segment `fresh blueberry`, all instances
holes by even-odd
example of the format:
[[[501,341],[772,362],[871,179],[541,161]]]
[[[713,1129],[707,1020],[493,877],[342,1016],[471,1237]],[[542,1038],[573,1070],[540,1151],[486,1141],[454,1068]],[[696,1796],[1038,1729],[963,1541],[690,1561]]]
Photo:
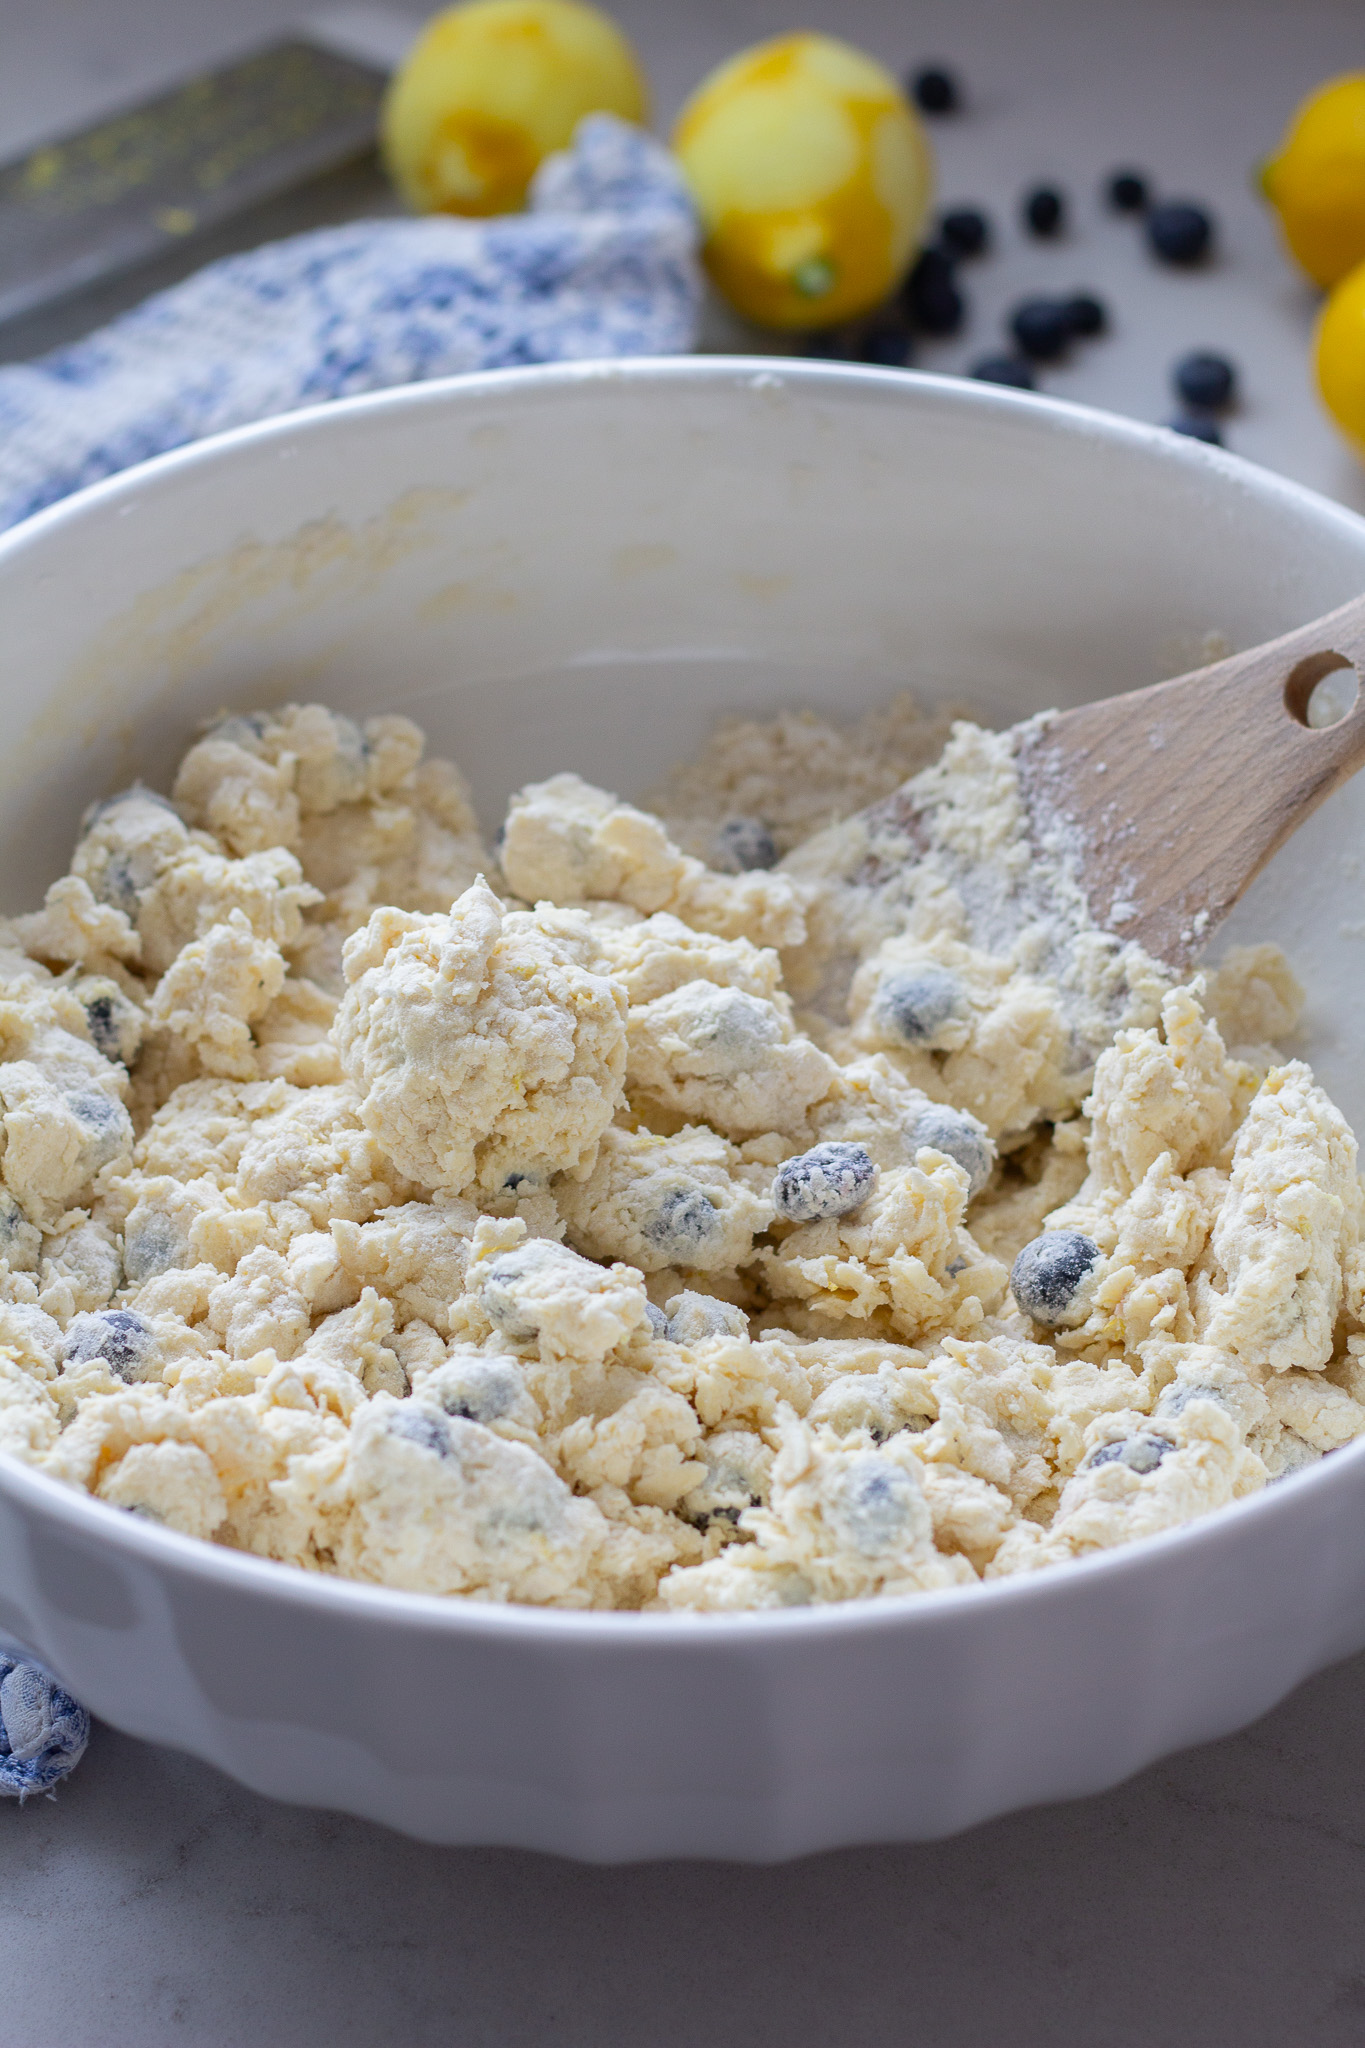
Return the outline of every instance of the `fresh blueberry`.
[[[760,819],[740,816],[726,820],[717,830],[715,866],[725,872],[741,872],[770,869],[777,863],[778,852],[773,836],[766,824]]]
[[[449,1426],[442,1417],[428,1410],[404,1404],[391,1419],[388,1427],[391,1435],[407,1441],[442,1458],[449,1457],[451,1449]]]
[[[673,1311],[666,1325],[665,1335],[672,1343],[690,1345],[720,1335],[742,1337],[747,1334],[747,1318],[742,1311],[724,1300],[692,1290],[685,1290],[672,1305]]]
[[[1048,298],[1031,298],[1020,303],[1010,317],[1010,330],[1021,352],[1034,361],[1053,361],[1065,353],[1074,333],[1067,302]]]
[[[1188,201],[1172,201],[1154,206],[1147,215],[1146,228],[1149,243],[1153,253],[1165,262],[1178,265],[1192,265],[1201,261],[1209,251],[1213,235],[1213,222],[1208,212],[1200,206]]]
[[[1236,386],[1236,372],[1233,364],[1226,358],[1210,351],[1195,350],[1180,358],[1172,369],[1172,384],[1177,396],[1184,404],[1197,410],[1216,411],[1224,409],[1232,403]]]
[[[1089,293],[1077,293],[1067,300],[1065,310],[1072,334],[1080,338],[1090,339],[1104,332],[1108,324],[1107,308],[1101,300]]]
[[[983,211],[973,206],[947,210],[939,219],[938,234],[941,243],[954,257],[969,258],[983,254],[989,247],[991,236],[989,220]]]
[[[1135,213],[1144,211],[1149,203],[1149,190],[1147,181],[1143,174],[1132,169],[1120,169],[1111,173],[1106,181],[1105,196],[1111,209],[1121,213]]]
[[[1028,391],[1036,389],[1036,379],[1032,366],[1022,357],[1003,354],[992,354],[977,359],[970,368],[969,375],[976,380]]]
[[[932,115],[948,114],[958,111],[961,105],[961,92],[955,75],[942,66],[926,66],[915,71],[909,80],[910,94],[920,111]]]
[[[860,359],[866,363],[896,368],[906,368],[913,358],[913,339],[903,322],[893,319],[882,319],[871,324],[864,333],[859,348]]]
[[[879,1022],[907,1045],[922,1046],[929,1044],[949,1021],[961,1013],[964,995],[956,977],[948,970],[931,962],[890,972],[879,981],[874,1008]]]
[[[848,354],[848,339],[846,330],[842,328],[829,328],[809,332],[803,337],[802,350],[807,357],[823,360],[844,360]]]
[[[652,1337],[657,1339],[667,1337],[668,1320],[661,1309],[654,1304],[646,1302],[646,1311]]]
[[[1155,1470],[1164,1458],[1175,1446],[1171,1439],[1153,1434],[1144,1434],[1137,1437],[1106,1444],[1093,1451],[1084,1462],[1085,1468],[1091,1470],[1108,1463],[1121,1462],[1140,1477]]]
[[[1224,444],[1221,430],[1213,420],[1196,414],[1181,414],[1167,422],[1173,432],[1213,445],[1220,446]]]
[[[968,1174],[970,1195],[975,1197],[985,1185],[994,1164],[995,1148],[982,1127],[968,1114],[947,1105],[931,1104],[916,1119],[911,1136],[914,1148],[929,1147],[954,1160]]]
[[[902,302],[913,324],[927,335],[940,337],[950,335],[960,329],[965,313],[965,303],[956,283],[952,258],[945,250],[932,245],[921,251],[902,288]]]
[[[62,1357],[65,1364],[81,1364],[101,1358],[118,1377],[130,1384],[154,1346],[154,1333],[141,1316],[129,1309],[108,1309],[97,1312],[82,1312],[71,1319],[62,1341]]]
[[[782,1163],[772,1184],[772,1200],[779,1215],[790,1222],[838,1218],[859,1208],[871,1193],[876,1170],[864,1146],[840,1142],[825,1142]]]
[[[1025,193],[1021,208],[1023,221],[1028,232],[1036,238],[1049,239],[1061,233],[1065,224],[1066,205],[1064,195],[1053,186],[1038,186]]]
[[[643,1227],[642,1235],[662,1252],[671,1265],[696,1266],[700,1252],[718,1235],[722,1226],[716,1206],[700,1187],[686,1186],[672,1189],[665,1195],[654,1214]]]
[[[1098,1246],[1084,1234],[1073,1230],[1047,1231],[1027,1244],[1016,1257],[1011,1274],[1011,1288],[1019,1307],[1036,1321],[1050,1327],[1061,1327],[1076,1316],[1078,1298],[1085,1282],[1101,1256]]]

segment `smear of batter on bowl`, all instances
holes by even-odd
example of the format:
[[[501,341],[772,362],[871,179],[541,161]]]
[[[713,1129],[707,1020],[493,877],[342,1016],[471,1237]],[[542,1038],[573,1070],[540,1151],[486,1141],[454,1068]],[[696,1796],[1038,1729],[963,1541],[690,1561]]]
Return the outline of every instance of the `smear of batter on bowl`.
[[[94,808],[43,909],[0,928],[0,1448],[128,1513],[259,1555],[396,1588],[558,1606],[735,1611],[934,1590],[1051,1565],[1190,1521],[1365,1434],[1365,1208],[1352,1133],[1306,1067],[1275,1048],[1293,1030],[1302,994],[1275,947],[1240,948],[1188,983],[1092,925],[1061,846],[1020,853],[1020,795],[1004,743],[901,701],[844,730],[804,714],[729,723],[639,809],[566,774],[518,793],[493,851],[482,843],[464,782],[402,717],[353,721],[315,704],[224,719],[186,755],[169,798],[139,786]]]

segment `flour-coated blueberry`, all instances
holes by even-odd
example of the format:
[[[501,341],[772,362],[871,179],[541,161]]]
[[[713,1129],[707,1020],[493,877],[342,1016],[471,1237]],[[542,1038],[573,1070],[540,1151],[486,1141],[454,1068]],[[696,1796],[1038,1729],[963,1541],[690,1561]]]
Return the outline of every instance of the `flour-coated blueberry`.
[[[732,1304],[693,1290],[685,1290],[671,1305],[672,1310],[664,1331],[669,1341],[689,1345],[722,1335],[741,1337],[747,1334],[747,1316]]]
[[[642,1227],[642,1236],[663,1253],[670,1263],[684,1267],[695,1266],[699,1255],[717,1236],[723,1227],[717,1208],[704,1190],[696,1186],[680,1186],[663,1195],[654,1214]]]
[[[1011,1287],[1018,1306],[1035,1320],[1049,1327],[1063,1327],[1070,1321],[1084,1321],[1083,1314],[1077,1314],[1080,1291],[1102,1256],[1096,1243],[1082,1233],[1072,1230],[1047,1231],[1025,1245],[1016,1258],[1011,1273]]]
[[[87,1363],[101,1358],[119,1378],[130,1384],[151,1354],[155,1343],[154,1333],[148,1323],[133,1310],[115,1308],[92,1312],[83,1312],[73,1317],[62,1340],[62,1357],[66,1364]]]
[[[427,1409],[405,1404],[397,1410],[389,1424],[389,1433],[444,1458],[449,1457],[451,1449],[449,1425],[441,1416]]]
[[[931,1147],[952,1159],[968,1174],[970,1195],[975,1197],[987,1183],[995,1161],[995,1148],[982,1127],[969,1115],[948,1105],[930,1104],[917,1118],[912,1131],[912,1142],[915,1147]]]
[[[742,872],[771,869],[779,858],[777,848],[769,827],[760,819],[749,817],[735,817],[724,821],[716,831],[714,866],[724,872]]]
[[[1144,1433],[1138,1436],[1102,1445],[1090,1454],[1084,1462],[1085,1469],[1091,1470],[1109,1463],[1120,1462],[1139,1476],[1144,1476],[1155,1470],[1175,1445],[1171,1439],[1155,1434]]]
[[[778,1213],[783,1219],[796,1223],[841,1217],[859,1208],[871,1194],[877,1170],[864,1146],[831,1140],[782,1162],[773,1181],[771,1198]]]
[[[929,961],[921,965],[893,970],[883,976],[876,991],[875,1010],[880,1023],[908,1046],[928,1045],[948,1022],[960,1014],[965,1006],[963,992],[957,979],[950,971]]]

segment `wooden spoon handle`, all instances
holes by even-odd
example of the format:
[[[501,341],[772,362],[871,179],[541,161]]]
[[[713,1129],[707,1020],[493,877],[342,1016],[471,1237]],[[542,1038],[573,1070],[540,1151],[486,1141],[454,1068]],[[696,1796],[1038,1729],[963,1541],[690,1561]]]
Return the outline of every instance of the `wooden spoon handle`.
[[[1150,688],[1076,708],[1022,733],[1018,753],[1022,780],[1039,837],[1059,822],[1071,841],[1097,923],[1183,971],[1268,860],[1310,812],[1365,763],[1365,687],[1339,722],[1314,729],[1305,720],[1315,684],[1335,670],[1353,669],[1359,686],[1365,670],[1365,600],[1364,596],[1271,642]]]

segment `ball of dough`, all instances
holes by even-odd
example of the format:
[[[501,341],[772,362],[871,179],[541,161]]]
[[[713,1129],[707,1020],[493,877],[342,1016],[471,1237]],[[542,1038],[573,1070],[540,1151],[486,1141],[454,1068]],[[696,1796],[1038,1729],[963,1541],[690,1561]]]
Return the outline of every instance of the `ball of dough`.
[[[348,987],[336,1019],[335,1036],[344,1069],[360,1094],[360,1117],[402,1173],[427,1188],[453,1193],[474,1184],[490,1190],[563,1172],[586,1176],[622,1096],[626,1061],[626,995],[617,982],[591,965],[596,956],[585,915],[551,909],[508,913],[481,877],[442,916],[379,909],[347,943],[343,958]]]

